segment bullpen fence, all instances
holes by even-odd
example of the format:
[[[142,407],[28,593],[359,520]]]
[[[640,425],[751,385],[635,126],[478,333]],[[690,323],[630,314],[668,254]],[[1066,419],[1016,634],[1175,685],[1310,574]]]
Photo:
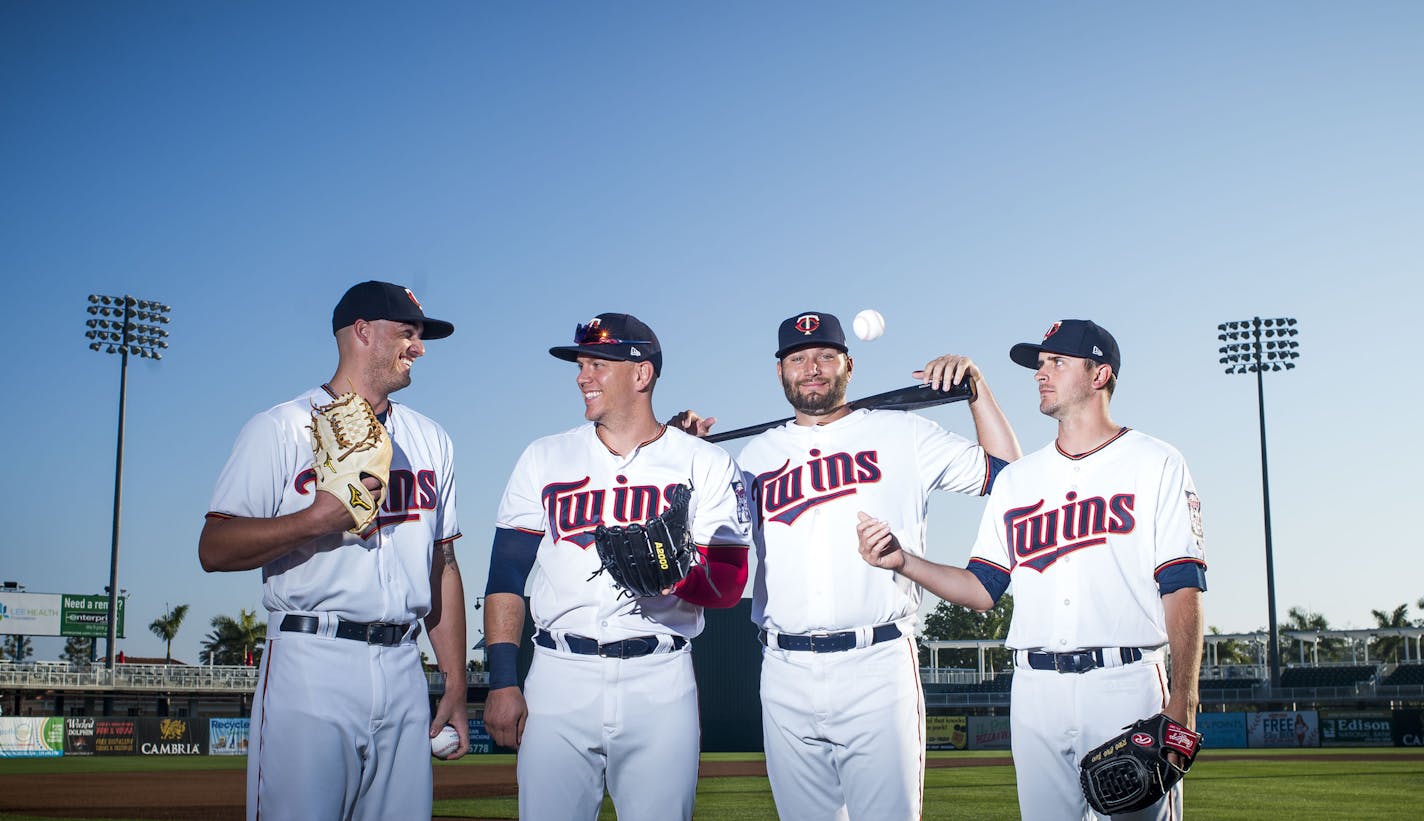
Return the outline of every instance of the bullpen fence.
[[[47,661],[16,663],[0,660],[0,688],[20,690],[130,692],[156,691],[167,693],[215,693],[220,694],[251,693],[256,687],[258,670],[256,666],[211,666],[121,663],[110,669],[102,664],[57,662]],[[425,677],[433,695],[444,692],[444,675],[438,672],[428,672]],[[475,687],[488,685],[488,675],[480,670],[466,673],[467,686]]]
[[[152,756],[246,755],[249,747],[249,718],[201,718],[0,717],[0,757],[32,757],[129,755]],[[493,753],[495,748],[481,720],[471,719],[470,724],[470,753]]]
[[[1198,713],[1195,726],[1203,736],[1203,746],[1209,749],[1238,748],[1397,747],[1424,747],[1424,710],[1309,710],[1218,713]],[[1010,720],[1008,716],[931,715],[927,719],[927,748],[933,750],[1007,750],[1010,746]]]
[[[34,757],[117,755],[163,756],[244,755],[248,752],[250,727],[248,718],[204,718],[0,717],[0,757]],[[1251,748],[1382,747],[1424,747],[1424,711],[1417,710],[1285,711],[1197,714],[1197,726],[1208,749]],[[1008,750],[1011,745],[1009,716],[928,715],[926,745],[929,750]],[[487,754],[499,752],[480,719],[470,719],[470,754]]]

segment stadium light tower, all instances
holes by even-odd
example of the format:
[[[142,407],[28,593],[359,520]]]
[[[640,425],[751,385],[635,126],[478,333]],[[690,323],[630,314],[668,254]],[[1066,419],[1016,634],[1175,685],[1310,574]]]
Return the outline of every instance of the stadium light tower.
[[[90,340],[89,348],[94,351],[120,355],[121,367],[109,585],[107,652],[107,668],[113,670],[115,660],[118,597],[120,593],[118,582],[118,565],[125,421],[127,364],[130,354],[161,361],[168,333],[162,326],[168,324],[170,307],[155,301],[137,299],[129,295],[117,296],[89,294],[85,337]]]
[[[1263,373],[1292,370],[1299,355],[1297,320],[1293,318],[1254,318],[1247,320],[1226,322],[1218,325],[1221,362],[1227,375],[1255,373],[1257,383],[1264,518],[1265,550],[1269,627],[1268,658],[1271,688],[1280,686],[1280,660],[1274,578],[1272,534],[1267,461],[1267,444],[1264,405]]]

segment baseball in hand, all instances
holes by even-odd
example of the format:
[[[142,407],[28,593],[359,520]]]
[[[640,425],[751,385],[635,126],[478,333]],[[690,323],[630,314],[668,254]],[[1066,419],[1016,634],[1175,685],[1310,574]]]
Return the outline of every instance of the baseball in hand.
[[[435,737],[431,738],[432,755],[443,760],[458,751],[460,744],[460,739],[457,731],[453,726],[446,724]]]
[[[869,341],[879,338],[885,331],[885,320],[879,312],[873,309],[866,309],[859,312],[853,320],[853,330],[858,338],[865,341]]]

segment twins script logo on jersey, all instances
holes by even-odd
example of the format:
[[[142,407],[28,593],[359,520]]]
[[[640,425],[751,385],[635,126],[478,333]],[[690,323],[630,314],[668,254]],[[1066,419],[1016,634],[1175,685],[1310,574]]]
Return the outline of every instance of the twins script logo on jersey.
[[[1043,499],[1032,505],[1009,509],[1003,516],[1009,550],[1016,564],[1023,564],[1041,572],[1061,557],[1077,550],[1106,543],[1108,534],[1128,534],[1135,528],[1135,494],[1115,494],[1109,500],[1100,496],[1080,499],[1074,491],[1064,496],[1067,503],[1060,507],[1045,511]]]
[[[762,521],[773,521],[789,525],[811,508],[857,492],[856,485],[877,482],[882,478],[877,451],[862,451],[854,454],[839,452],[822,456],[820,449],[810,449],[810,461],[793,467],[789,460],[779,468],[756,476],[754,488]]]
[[[392,469],[389,475],[387,485],[381,504],[382,512],[362,535],[363,539],[377,529],[409,521],[419,521],[421,510],[434,510],[438,505],[439,497],[436,488],[436,473],[431,470]],[[294,481],[296,492],[306,495],[313,492],[316,482],[316,468],[309,468],[298,475]],[[359,498],[353,492],[353,499]]]
[[[541,496],[549,528],[555,542],[565,540],[586,550],[594,542],[593,529],[609,520],[622,524],[645,521],[665,511],[677,483],[661,487],[652,485],[629,485],[627,477],[620,475],[614,478],[618,485],[611,489],[589,489],[590,477],[571,482],[551,483],[543,488]],[[611,494],[611,507],[606,505]]]

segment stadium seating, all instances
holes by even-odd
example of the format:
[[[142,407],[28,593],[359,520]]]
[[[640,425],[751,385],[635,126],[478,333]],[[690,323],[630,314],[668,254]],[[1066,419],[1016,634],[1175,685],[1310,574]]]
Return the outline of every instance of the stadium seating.
[[[1367,682],[1376,675],[1377,669],[1375,665],[1346,665],[1324,667],[1300,666],[1287,668],[1281,672],[1281,686],[1288,688],[1351,687]]]
[[[1424,663],[1402,663],[1392,673],[1379,683],[1388,686],[1399,686],[1424,685]]]
[[[925,683],[924,688],[927,695],[938,693],[1008,693],[1011,687],[1012,673],[999,673],[996,678],[980,682],[970,683]]]
[[[1261,683],[1261,679],[1247,678],[1225,678],[1223,679],[1201,679],[1198,683],[1199,691],[1205,693],[1226,690],[1251,690]]]

